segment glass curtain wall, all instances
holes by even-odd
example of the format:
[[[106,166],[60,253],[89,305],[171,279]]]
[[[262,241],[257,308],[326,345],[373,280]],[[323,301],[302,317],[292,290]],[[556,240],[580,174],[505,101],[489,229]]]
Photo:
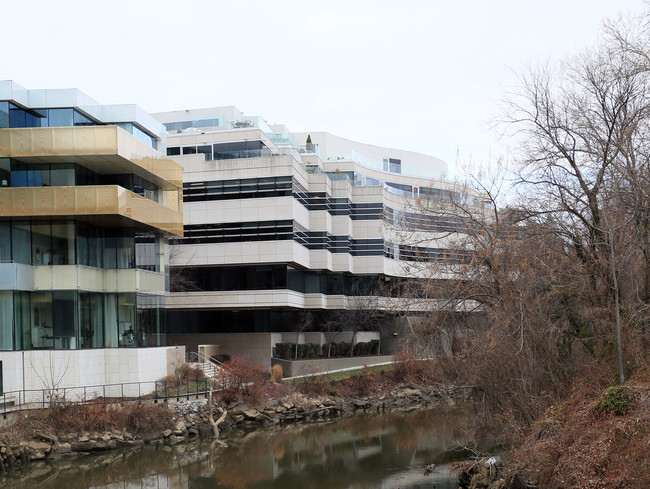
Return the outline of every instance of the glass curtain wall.
[[[157,272],[159,272],[161,268],[161,248],[159,238],[153,234],[142,234],[138,233],[135,237],[136,268]]]
[[[104,347],[104,312],[103,310],[104,302],[102,294],[94,293],[79,293],[79,348],[84,349]]]
[[[0,221],[0,262],[10,262],[12,258],[11,255],[11,223],[7,221]]]
[[[42,293],[31,293],[31,308],[30,341],[28,349],[52,349],[54,346],[54,323],[52,303],[52,292],[46,292]]]
[[[117,294],[104,294],[104,346],[109,348],[120,346],[119,342],[118,323]]]
[[[78,316],[76,313],[76,305],[77,293],[74,291],[53,291],[52,296],[53,324],[53,338],[54,342],[53,347],[56,349],[74,349],[79,348],[79,343],[77,337],[77,332]]]
[[[69,349],[91,349],[95,348],[163,346],[165,342],[164,296],[131,293],[109,294],[69,291],[32,292],[12,291],[0,291],[0,350]]]
[[[122,293],[117,295],[118,326],[119,344],[120,347],[137,347],[135,330],[136,322],[135,309],[136,297],[135,293]]]
[[[136,233],[135,228],[104,228],[80,222],[66,221],[7,221],[0,222],[0,260],[35,265],[71,265],[75,264],[108,269],[119,269],[138,268],[158,272],[162,270],[164,254],[164,239],[152,233]]]
[[[164,323],[164,297],[151,295],[138,294],[137,299],[137,313],[138,321],[137,336],[138,346],[145,346],[147,347],[164,345],[164,336],[165,332]]]
[[[31,227],[29,222],[14,222],[12,225],[12,258],[15,262],[27,264],[31,264]]]
[[[0,350],[13,350],[13,291],[0,291]]]
[[[30,293],[26,292],[14,291],[14,315],[15,337],[15,350],[23,350],[32,349],[31,338],[31,300]]]

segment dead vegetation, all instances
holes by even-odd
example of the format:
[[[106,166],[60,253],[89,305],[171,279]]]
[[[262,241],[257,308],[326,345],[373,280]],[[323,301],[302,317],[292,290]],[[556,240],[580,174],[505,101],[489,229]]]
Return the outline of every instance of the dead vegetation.
[[[133,434],[165,430],[173,426],[173,414],[166,404],[154,404],[147,402],[133,402],[119,403],[98,401],[84,404],[66,403],[60,403],[44,410],[31,411],[22,416],[12,429],[17,433],[28,433],[36,431],[52,432],[57,435],[72,433],[118,431],[126,431]]]
[[[540,487],[556,489],[569,487],[574,489],[601,488],[650,488],[650,461],[648,457],[650,434],[650,379],[646,373],[633,377],[626,385],[626,395],[612,398],[610,390],[584,388],[565,402],[549,408],[536,423],[520,448],[515,451],[505,469],[505,475],[519,474],[536,481]],[[623,413],[614,409],[602,409],[603,403],[611,405],[612,401],[620,407],[624,405]]]

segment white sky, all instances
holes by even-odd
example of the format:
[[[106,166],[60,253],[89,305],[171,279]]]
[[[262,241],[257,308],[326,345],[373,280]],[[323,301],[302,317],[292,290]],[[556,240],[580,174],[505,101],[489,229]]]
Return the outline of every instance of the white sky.
[[[515,76],[527,63],[573,55],[594,43],[603,17],[643,10],[643,0],[400,0],[334,0],[310,1],[194,0],[28,1],[5,1],[0,8],[4,49],[0,61],[0,79],[10,79],[27,88],[78,88],[102,104],[135,103],[150,112],[234,104],[247,115],[260,115],[270,123],[285,123],[293,132],[323,130],[361,142],[422,152],[454,164],[458,152],[461,159],[482,163],[504,151],[488,124],[504,91],[517,82]]]

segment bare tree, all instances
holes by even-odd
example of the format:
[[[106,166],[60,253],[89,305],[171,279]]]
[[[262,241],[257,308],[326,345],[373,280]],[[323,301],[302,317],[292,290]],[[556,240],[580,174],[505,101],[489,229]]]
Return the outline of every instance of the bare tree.
[[[70,357],[66,355],[65,363],[57,362],[54,357],[54,353],[51,349],[47,355],[47,365],[45,365],[41,359],[40,368],[35,366],[30,355],[29,360],[31,369],[39,380],[43,388],[45,395],[52,406],[60,402],[65,402],[65,395],[60,394],[61,389],[65,390],[64,381],[69,369]]]
[[[192,249],[195,254],[197,248],[189,246],[183,246],[170,244],[169,260],[170,272],[170,292],[187,292],[200,291],[201,288],[192,273],[192,268],[188,265],[191,261],[192,257],[185,256],[184,254],[188,249]]]
[[[627,21],[609,22],[598,46],[555,69],[544,67],[533,70],[523,77],[521,90],[509,100],[507,122],[524,141],[519,177],[521,186],[530,197],[524,207],[530,220],[549,223],[557,236],[571,244],[573,257],[582,264],[581,271],[589,280],[592,293],[588,296],[594,307],[608,309],[610,318],[602,324],[613,324],[616,338],[619,381],[624,383],[621,319],[621,309],[639,310],[632,283],[639,283],[638,275],[628,283],[621,283],[623,261],[617,258],[616,234],[624,235],[630,240],[625,248],[627,258],[643,256],[642,300],[645,307],[650,296],[650,208],[647,189],[649,148],[650,72],[648,68],[647,13]],[[604,330],[594,333],[605,337],[608,333]],[[637,233],[628,229],[633,222]]]

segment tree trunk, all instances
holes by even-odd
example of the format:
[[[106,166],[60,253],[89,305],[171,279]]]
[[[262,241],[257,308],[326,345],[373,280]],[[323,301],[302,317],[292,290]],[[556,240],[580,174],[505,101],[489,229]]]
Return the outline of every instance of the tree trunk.
[[[613,231],[610,231],[609,235],[610,255],[610,266],[615,299],[615,316],[617,345],[617,357],[619,380],[620,385],[625,384],[625,379],[623,367],[622,350],[622,338],[620,312],[620,301],[618,281],[615,260],[615,255],[613,235]]]
[[[208,405],[209,411],[208,420],[211,426],[213,431],[213,435],[218,438],[220,434],[220,431],[218,427],[225,419],[227,415],[227,409],[217,408],[221,413],[220,418],[216,421],[214,420],[213,415],[213,388],[211,387],[209,392]]]

